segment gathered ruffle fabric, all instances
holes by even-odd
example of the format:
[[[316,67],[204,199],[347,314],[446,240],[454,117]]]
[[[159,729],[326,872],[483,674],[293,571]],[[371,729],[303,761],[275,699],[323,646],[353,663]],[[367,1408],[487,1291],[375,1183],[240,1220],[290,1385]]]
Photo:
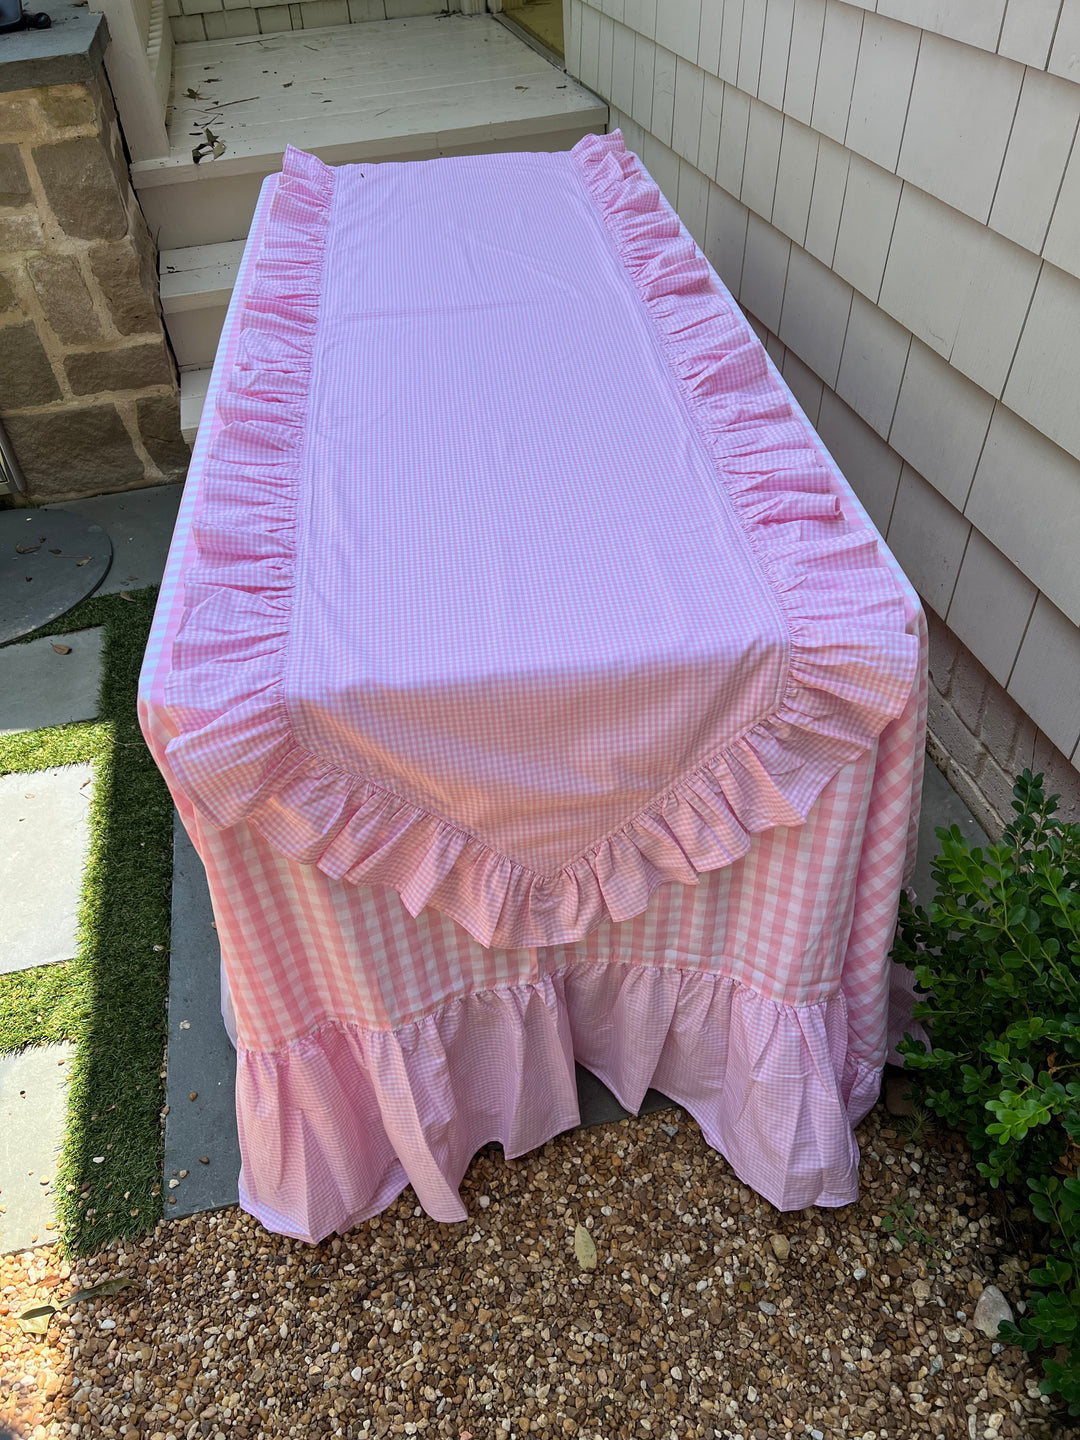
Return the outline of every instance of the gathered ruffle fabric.
[[[396,1031],[375,1031],[335,1022],[275,1053],[239,1050],[237,1095],[242,1161],[240,1200],[268,1229],[314,1243],[384,1210],[409,1183],[430,1217],[448,1223],[468,1218],[456,1188],[477,1151],[496,1140],[510,1158],[522,1156],[579,1122],[574,1059],[598,1076],[628,1111],[637,1112],[650,1086],[687,1109],[709,1145],[724,1155],[740,1178],[781,1210],[844,1205],[857,1199],[858,1148],[852,1130],[878,1099],[881,1072],[849,1056],[847,1006],[842,996],[804,1008],[783,1007],[724,977],[634,965],[578,962],[528,985],[466,996],[433,1015]],[[499,1088],[475,1084],[479,1072],[506,1077]]]
[[[209,823],[223,829],[246,820],[288,858],[346,882],[390,885],[413,915],[430,906],[453,918],[481,944],[503,949],[576,943],[605,918],[618,922],[640,914],[662,882],[694,884],[700,874],[732,864],[747,852],[753,833],[803,823],[824,787],[905,708],[916,676],[919,640],[905,626],[904,601],[870,531],[849,528],[824,465],[742,316],[720,295],[709,267],[618,133],[581,140],[569,157],[646,311],[674,382],[785,618],[790,656],[786,687],[778,707],[556,873],[540,873],[362,774],[348,773],[297,742],[282,681],[289,634],[307,410],[336,174],[314,157],[288,150],[242,321],[239,355],[220,400],[221,426],[206,463],[204,499],[194,529],[198,554],[187,581],[185,618],[174,647],[166,700],[178,731],[166,758],[181,788]]]

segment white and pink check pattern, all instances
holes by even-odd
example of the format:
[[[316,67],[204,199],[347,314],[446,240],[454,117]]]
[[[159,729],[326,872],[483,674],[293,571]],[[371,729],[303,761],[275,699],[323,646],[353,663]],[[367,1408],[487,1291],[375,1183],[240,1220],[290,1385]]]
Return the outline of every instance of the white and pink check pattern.
[[[456,1187],[474,1152],[491,1139],[519,1155],[576,1122],[575,1057],[635,1110],[650,1084],[684,1104],[742,1177],[781,1208],[848,1203],[857,1192],[853,1126],[875,1099],[881,1064],[910,1014],[905,985],[886,963],[898,891],[914,859],[925,710],[925,633],[918,601],[718,279],[618,134],[584,139],[571,153],[501,155],[332,169],[293,150],[263,195],[219,354],[142,680],[142,724],[208,871],[237,1039],[243,1202],[271,1228],[312,1240],[380,1211],[409,1183],[435,1219],[464,1218]]]

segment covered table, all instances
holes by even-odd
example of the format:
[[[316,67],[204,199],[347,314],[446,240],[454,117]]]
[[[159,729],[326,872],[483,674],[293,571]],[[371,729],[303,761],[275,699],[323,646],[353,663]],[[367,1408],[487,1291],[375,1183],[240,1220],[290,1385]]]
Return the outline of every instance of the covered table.
[[[925,721],[925,628],[917,599],[725,289],[618,131],[555,154],[521,153],[336,168],[292,149],[264,189],[220,348],[141,681],[141,723],[209,877],[235,1044],[242,1205],[272,1230],[314,1242],[385,1209],[408,1183],[435,1220],[466,1218],[457,1187],[474,1154],[492,1140],[517,1157],[578,1123],[575,1059],[636,1113],[650,1085],[685,1107],[741,1178],[781,1209],[847,1204],[857,1196],[856,1124],[877,1099],[882,1063],[910,1020],[910,987],[888,960],[899,890],[913,866]]]

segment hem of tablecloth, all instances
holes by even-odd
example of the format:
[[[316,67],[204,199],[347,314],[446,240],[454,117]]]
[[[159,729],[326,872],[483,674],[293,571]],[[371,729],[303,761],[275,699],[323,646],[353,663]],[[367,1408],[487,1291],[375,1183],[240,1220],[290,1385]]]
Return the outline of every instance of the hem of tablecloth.
[[[606,919],[619,923],[643,912],[660,883],[689,883],[744,856],[756,832],[803,824],[822,791],[844,765],[866,751],[908,700],[918,661],[918,639],[905,628],[904,600],[869,531],[848,529],[826,470],[741,315],[719,302],[708,265],[618,134],[586,137],[570,154],[648,310],[694,425],[715,460],[716,483],[729,497],[787,621],[791,660],[780,706],[554,874],[539,874],[446,816],[434,815],[361,774],[346,772],[297,743],[282,686],[289,630],[304,436],[335,172],[314,157],[288,149],[243,316],[238,358],[220,399],[222,425],[208,455],[203,499],[193,527],[196,549],[165,697],[178,733],[166,748],[165,763],[204,820],[222,829],[247,820],[288,858],[346,882],[390,885],[413,915],[430,906],[452,917],[481,944],[502,949],[575,943]]]
[[[574,1062],[596,1074],[628,1112],[636,1114],[651,1087],[685,1108],[737,1176],[780,1210],[849,1205],[858,1195],[858,1149],[853,1130],[878,1099],[883,1064],[853,1051],[844,996],[806,1007],[781,1006],[728,978],[706,973],[588,961],[575,963],[527,984],[468,995],[420,1021],[391,1032],[333,1020],[274,1052],[239,1049],[236,1094],[242,1161],[240,1203],[270,1230],[313,1243],[382,1212],[410,1185],[429,1217],[448,1224],[469,1218],[458,1188],[474,1155],[488,1143],[499,1142],[508,1157],[520,1157],[580,1123]]]

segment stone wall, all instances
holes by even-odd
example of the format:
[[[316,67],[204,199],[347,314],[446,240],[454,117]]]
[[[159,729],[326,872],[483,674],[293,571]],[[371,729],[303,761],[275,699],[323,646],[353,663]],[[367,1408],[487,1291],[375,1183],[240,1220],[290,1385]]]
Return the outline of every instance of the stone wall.
[[[132,190],[114,106],[95,47],[84,46],[70,67],[79,79],[15,89],[4,88],[6,65],[0,52],[0,414],[27,481],[29,500],[54,501],[182,479],[190,454],[180,434],[177,377],[163,328],[157,291],[156,252]],[[33,68],[21,63],[16,77],[34,78]],[[86,23],[104,28],[100,16],[84,16]],[[55,56],[48,73],[58,74]]]

